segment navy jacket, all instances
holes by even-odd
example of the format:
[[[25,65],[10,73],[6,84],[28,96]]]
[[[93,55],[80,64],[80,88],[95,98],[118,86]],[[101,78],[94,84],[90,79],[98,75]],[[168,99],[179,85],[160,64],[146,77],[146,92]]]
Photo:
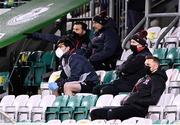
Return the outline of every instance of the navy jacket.
[[[79,38],[75,37],[70,31],[68,35],[72,37],[73,39],[74,37],[76,47],[76,51],[77,53],[86,57],[89,57],[91,54],[91,42],[90,37],[92,37],[91,32],[90,30],[87,30],[86,34]],[[56,43],[62,38],[61,36],[57,36],[53,34],[39,33],[37,32],[32,34],[32,38],[41,40],[54,43],[54,44],[58,44]]]
[[[89,73],[90,71],[90,73],[87,77],[84,82],[87,84],[92,84],[96,85],[99,81],[98,77],[94,69],[87,59],[84,56],[74,53],[71,55],[66,55],[62,58],[66,58],[65,59],[69,65],[71,70],[70,69],[71,74],[68,78],[64,71],[63,68],[60,76],[60,78],[55,82],[57,82],[59,86],[63,86],[66,82],[77,81],[78,81],[81,75],[85,73]]]
[[[111,27],[105,26],[104,28],[99,31],[95,33],[95,37],[92,40],[92,49],[93,47],[92,52],[93,52],[90,58],[90,61],[94,62],[99,61],[105,60],[109,59],[113,57],[114,58],[119,58],[121,56],[122,50],[120,42],[119,37],[116,30],[115,29]]]

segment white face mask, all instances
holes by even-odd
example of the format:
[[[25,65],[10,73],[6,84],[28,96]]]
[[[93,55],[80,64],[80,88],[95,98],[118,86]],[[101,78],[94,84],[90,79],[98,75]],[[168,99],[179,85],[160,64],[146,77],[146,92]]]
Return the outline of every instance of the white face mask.
[[[64,52],[59,48],[57,48],[55,52],[57,57],[60,58],[63,56]]]

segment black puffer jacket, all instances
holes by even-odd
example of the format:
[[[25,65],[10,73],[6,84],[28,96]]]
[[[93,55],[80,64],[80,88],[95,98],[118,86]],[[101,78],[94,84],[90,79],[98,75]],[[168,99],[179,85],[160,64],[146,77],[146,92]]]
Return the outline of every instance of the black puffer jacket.
[[[159,68],[157,71],[148,76],[148,75],[142,78],[137,82],[139,83],[138,85],[136,84],[133,91],[131,92],[130,96],[124,103],[124,105],[131,105],[140,110],[147,112],[149,105],[156,105],[158,102],[161,96],[165,89],[165,83],[167,80],[167,76],[164,70],[163,70]]]
[[[140,52],[131,54],[126,61],[122,64],[120,66],[118,69],[119,74],[119,78],[115,84],[122,83],[128,84],[130,87],[129,91],[130,90],[131,92],[132,88],[136,82],[146,74],[146,70],[144,66],[145,58],[147,56],[152,55],[148,48],[146,48]]]

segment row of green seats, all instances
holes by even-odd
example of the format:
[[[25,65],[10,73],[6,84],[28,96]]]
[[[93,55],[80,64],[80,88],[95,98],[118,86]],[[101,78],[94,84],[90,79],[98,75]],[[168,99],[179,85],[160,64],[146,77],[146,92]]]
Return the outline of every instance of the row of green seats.
[[[76,119],[74,120],[87,119],[88,117],[90,108],[94,107],[96,103],[97,99],[97,97],[96,95],[92,95],[84,96],[80,95],[70,96],[65,95],[61,96],[58,96],[55,101],[53,107],[47,107],[45,114],[45,116],[46,122],[53,119],[60,119],[62,121],[68,119]]]
[[[174,68],[180,68],[180,47],[176,47],[178,48],[158,48],[154,50],[153,55],[154,56],[158,57],[160,60],[160,62],[161,66],[165,68],[165,69]]]

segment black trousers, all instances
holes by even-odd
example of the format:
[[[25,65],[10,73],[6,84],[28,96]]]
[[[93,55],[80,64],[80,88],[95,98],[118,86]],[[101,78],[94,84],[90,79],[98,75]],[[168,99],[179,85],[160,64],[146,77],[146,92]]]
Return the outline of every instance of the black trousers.
[[[100,119],[107,119],[105,120],[118,119],[123,120],[133,117],[145,117],[147,113],[147,111],[143,111],[136,109],[136,108],[129,105],[123,105],[125,106],[113,107],[108,107],[100,108],[92,110],[90,114],[91,118],[91,120]]]
[[[134,84],[130,84],[129,81],[127,81],[120,79],[116,79],[118,80],[114,80],[112,83],[103,85],[99,85],[93,88],[93,94],[101,95],[106,94],[111,94],[116,95],[120,93],[118,92],[131,92],[133,88]]]

